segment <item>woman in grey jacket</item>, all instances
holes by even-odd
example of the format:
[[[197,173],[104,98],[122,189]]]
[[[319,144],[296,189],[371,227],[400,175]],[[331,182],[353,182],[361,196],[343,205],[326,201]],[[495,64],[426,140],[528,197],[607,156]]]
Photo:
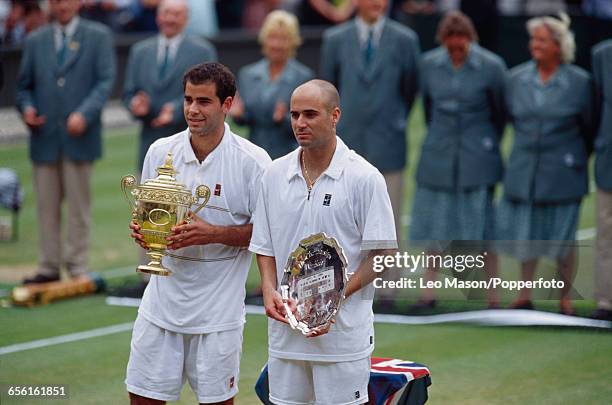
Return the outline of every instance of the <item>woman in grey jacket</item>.
[[[515,133],[514,146],[508,163],[504,181],[504,196],[499,206],[496,227],[499,239],[513,242],[505,242],[502,247],[522,262],[522,279],[532,281],[539,257],[547,256],[557,261],[560,279],[566,284],[561,291],[560,312],[567,314],[574,313],[569,295],[576,265],[576,249],[572,246],[578,221],[581,201],[588,189],[588,158],[594,134],[594,119],[593,115],[594,97],[591,79],[587,72],[569,63],[574,59],[575,43],[569,27],[569,18],[563,14],[560,19],[549,16],[528,20],[527,27],[531,37],[529,45],[533,59],[514,68],[509,75],[507,98],[508,111]],[[530,289],[523,289],[511,307],[529,309],[533,307]]]
[[[239,125],[246,125],[250,128],[249,139],[266,150],[273,159],[283,156],[297,147],[290,122],[289,111],[289,103],[292,92],[299,85],[313,78],[313,71],[293,58],[296,50],[300,43],[299,24],[295,16],[282,10],[276,10],[267,15],[260,32],[259,37],[264,58],[241,69],[238,76],[239,97],[235,98],[230,114]]]
[[[413,205],[410,238],[413,242],[425,244],[430,254],[438,254],[450,247],[450,241],[458,241],[469,250],[463,253],[483,253],[487,246],[483,241],[493,239],[493,190],[496,183],[501,180],[503,167],[499,149],[499,144],[505,125],[504,101],[505,65],[501,58],[477,45],[477,34],[470,19],[460,12],[449,12],[439,24],[437,38],[443,45],[424,54],[420,67],[421,87],[428,131],[422,147],[417,174],[417,188]],[[433,290],[424,290],[419,302],[413,309],[433,307],[435,303]],[[497,273],[497,256],[489,252],[485,257],[485,269],[490,277]],[[488,299],[490,308],[498,305],[497,296],[494,291],[489,291]],[[425,274],[427,280],[436,279],[436,268],[430,267]]]

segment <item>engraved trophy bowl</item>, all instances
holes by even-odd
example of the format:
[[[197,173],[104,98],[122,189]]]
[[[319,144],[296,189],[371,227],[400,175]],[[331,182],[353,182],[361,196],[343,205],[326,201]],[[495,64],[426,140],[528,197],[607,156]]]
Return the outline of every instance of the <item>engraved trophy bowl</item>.
[[[338,242],[324,233],[318,233],[301,240],[298,246],[289,256],[281,284],[281,294],[284,301],[290,326],[306,335],[317,329],[327,327],[333,320],[344,298],[344,292],[348,281],[347,270],[347,260]],[[286,302],[291,299],[297,304],[295,314],[290,309]]]
[[[172,163],[172,154],[168,153],[164,164],[156,169],[158,176],[139,185],[133,175],[127,175],[122,178],[121,185],[125,197],[132,209],[132,217],[140,227],[140,231],[149,249],[146,253],[151,260],[148,264],[138,266],[137,271],[162,276],[170,275],[172,271],[163,266],[161,262],[166,250],[168,242],[165,238],[170,235],[172,227],[186,220],[191,207],[201,199],[204,199],[193,212],[194,215],[206,205],[211,195],[210,189],[204,185],[196,187],[195,196],[183,185],[177,182],[175,177],[177,173]]]

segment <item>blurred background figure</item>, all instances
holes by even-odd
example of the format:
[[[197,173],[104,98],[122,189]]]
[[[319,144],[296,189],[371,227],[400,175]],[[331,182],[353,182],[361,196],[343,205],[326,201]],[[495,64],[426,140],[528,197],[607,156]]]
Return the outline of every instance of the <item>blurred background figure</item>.
[[[130,9],[131,19],[124,29],[127,31],[136,32],[152,32],[157,31],[156,16],[157,12],[157,8],[160,4],[160,0],[133,0]]]
[[[351,18],[355,11],[355,6],[356,0],[302,0],[299,9],[300,20],[303,25],[316,26],[326,26],[338,24],[346,21]]]
[[[531,16],[539,16],[549,14],[556,14],[560,12],[567,12],[567,7],[566,0],[525,0],[525,14]]]
[[[496,55],[477,45],[478,37],[470,18],[457,10],[445,15],[438,26],[437,41],[443,45],[424,54],[420,70],[421,91],[428,133],[423,144],[416,178],[417,188],[414,199],[409,238],[416,243],[428,241],[430,255],[441,254],[443,241],[479,241],[468,248],[470,253],[481,254],[487,247],[486,242],[494,237],[493,195],[495,186],[502,178],[503,167],[499,147],[505,126],[504,101],[505,63]],[[433,290],[423,290],[421,299],[412,309],[416,310],[435,307],[435,298]],[[497,275],[497,256],[488,251],[485,261],[485,268],[489,277]],[[494,290],[488,290],[489,307],[496,307],[500,304]],[[438,269],[429,267],[424,275],[427,280],[435,280]]]
[[[503,16],[518,16],[524,14],[524,0],[498,0],[497,5],[499,14]]]
[[[299,12],[299,7],[301,6],[302,0],[279,0],[279,8],[289,12],[295,15]]]
[[[585,15],[591,16],[596,18],[608,20],[612,20],[612,1],[608,0],[583,0],[582,5],[582,9]]]
[[[313,72],[308,68],[294,59],[296,49],[301,43],[298,20],[295,16],[282,10],[277,10],[270,13],[265,20],[259,35],[259,40],[264,58],[241,69],[238,76],[239,97],[235,97],[230,114],[238,124],[247,125],[250,129],[249,138],[253,143],[264,148],[273,159],[283,156],[297,147],[291,126],[289,111],[289,103],[292,92],[299,85],[313,78]]]
[[[0,1],[0,38],[4,37],[5,30],[7,20],[10,13],[12,4],[10,2],[6,1]]]
[[[570,293],[576,265],[576,249],[573,245],[582,197],[588,192],[588,159],[594,133],[593,88],[589,73],[570,63],[574,60],[575,46],[573,33],[569,29],[570,21],[566,14],[561,14],[561,18],[543,17],[529,20],[527,26],[530,36],[529,48],[533,59],[516,67],[511,71],[507,87],[507,106],[515,134],[513,149],[508,163],[504,181],[504,196],[498,207],[496,229],[500,240],[516,242],[507,248],[522,264],[522,280],[533,280],[539,257],[547,256],[557,261],[558,272],[566,287],[561,290],[560,313],[573,314]],[[510,307],[525,309],[533,308],[530,289],[523,289]]]
[[[325,31],[321,48],[320,69],[321,78],[329,81],[337,87],[340,93],[342,114],[337,133],[349,147],[365,158],[383,174],[392,205],[398,242],[404,239],[401,230],[404,177],[404,169],[407,163],[407,120],[418,90],[418,63],[420,51],[417,35],[410,29],[385,17],[388,4],[387,0],[356,0],[357,16],[352,20]],[[388,288],[379,290],[378,299],[374,304],[376,312],[393,312],[395,290]],[[387,277],[399,277],[401,272],[397,269],[387,271]]]
[[[499,19],[498,6],[501,0],[404,0],[396,10],[397,18],[409,24],[415,25],[417,16],[436,14],[443,15],[451,11],[461,11],[470,18],[477,34],[478,34],[480,46],[490,50],[495,51],[497,43]],[[523,5],[524,0],[509,0],[519,2]],[[397,14],[398,11],[405,15]]]
[[[25,37],[23,24],[24,10],[23,2],[16,0],[12,0],[8,1],[4,1],[1,9],[4,16],[2,42],[3,45],[8,45],[12,43],[19,43]]]
[[[184,33],[189,16],[188,0],[162,0],[157,11],[157,23],[159,27],[159,35],[134,44],[130,50],[125,78],[123,100],[133,117],[141,122],[138,168],[140,173],[145,155],[150,145],[156,140],[184,130],[186,126],[183,111],[183,89],[182,80],[184,72],[190,67],[198,63],[217,60],[216,50],[207,40]]]
[[[186,127],[183,111],[183,74],[192,66],[205,61],[217,61],[217,52],[213,45],[204,39],[184,33],[189,16],[188,0],[162,0],[157,9],[157,22],[160,34],[134,44],[130,50],[124,85],[123,102],[133,116],[141,123],[138,159],[138,172],[140,176],[145,155],[150,146],[155,140],[183,131]],[[114,294],[119,296],[142,297],[149,277],[145,275],[139,284],[118,289]],[[139,249],[140,263],[148,263],[147,258],[143,249]]]
[[[47,23],[47,18],[46,14],[41,7],[38,0],[14,0],[10,2],[10,8],[7,6],[9,2],[4,2],[9,11],[6,18],[2,40],[2,45],[21,45],[24,41],[27,35],[32,32],[41,27]]]
[[[121,31],[131,20],[133,18],[131,8],[135,2],[140,0],[82,0],[81,16],[91,20],[97,21],[110,27],[115,31]]]
[[[364,157],[381,171],[385,178],[395,217],[398,241],[403,238],[400,232],[404,178],[403,173],[407,160],[406,151],[406,129],[408,116],[417,92],[418,84],[418,60],[420,51],[417,37],[414,31],[385,17],[387,0],[357,0],[357,15],[355,19],[327,30],[324,34],[321,50],[320,69],[321,78],[330,81],[339,89],[343,116],[338,128],[338,134],[348,146]]]
[[[192,35],[208,38],[215,37],[219,31],[219,27],[216,9],[214,0],[188,0],[189,16],[186,32]]]
[[[592,51],[592,67],[596,90],[598,105],[601,119],[595,145],[596,160],[595,165],[595,178],[597,186],[597,231],[595,273],[595,297],[597,307],[593,315],[594,318],[612,321],[612,168],[612,40],[607,40],[595,46]]]
[[[428,15],[433,14],[439,11],[435,0],[404,0],[401,4],[401,10],[405,13],[411,15],[417,15],[421,14]]]
[[[242,16],[242,28],[254,32],[261,28],[267,15],[281,5],[282,0],[245,0],[244,10]]]
[[[65,265],[72,278],[86,274],[88,270],[91,211],[90,187],[93,162],[101,156],[101,111],[111,92],[115,76],[115,56],[112,33],[107,27],[78,17],[81,0],[49,0],[49,8],[55,22],[37,31],[26,40],[17,83],[17,105],[23,120],[30,130],[30,157],[33,162],[33,175],[37,206],[40,245],[38,270],[34,277],[26,279],[24,283],[59,281],[61,265]],[[61,222],[62,202],[67,200],[67,236],[64,242],[61,237]]]

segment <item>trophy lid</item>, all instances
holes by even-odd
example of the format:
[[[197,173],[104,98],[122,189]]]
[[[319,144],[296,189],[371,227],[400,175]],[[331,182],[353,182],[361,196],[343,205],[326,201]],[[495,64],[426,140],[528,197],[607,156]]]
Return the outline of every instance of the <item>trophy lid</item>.
[[[173,166],[173,157],[172,153],[168,153],[164,164],[156,169],[158,176],[154,179],[150,179],[144,182],[140,187],[143,188],[161,190],[183,193],[191,195],[190,191],[186,189],[184,185],[177,182],[175,175],[178,173]]]

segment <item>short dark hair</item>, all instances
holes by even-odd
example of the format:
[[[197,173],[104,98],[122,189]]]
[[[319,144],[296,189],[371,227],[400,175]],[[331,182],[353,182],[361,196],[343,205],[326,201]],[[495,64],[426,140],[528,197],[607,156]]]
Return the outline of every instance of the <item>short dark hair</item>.
[[[471,19],[466,15],[459,11],[449,11],[440,22],[437,29],[436,39],[440,44],[448,37],[454,35],[466,36],[471,42],[478,42],[478,36]]]
[[[216,62],[200,63],[192,67],[184,74],[183,81],[183,89],[185,90],[187,82],[197,85],[211,82],[216,85],[216,94],[222,104],[225,101],[227,97],[234,97],[236,92],[236,80],[234,75],[227,67],[220,63]]]

